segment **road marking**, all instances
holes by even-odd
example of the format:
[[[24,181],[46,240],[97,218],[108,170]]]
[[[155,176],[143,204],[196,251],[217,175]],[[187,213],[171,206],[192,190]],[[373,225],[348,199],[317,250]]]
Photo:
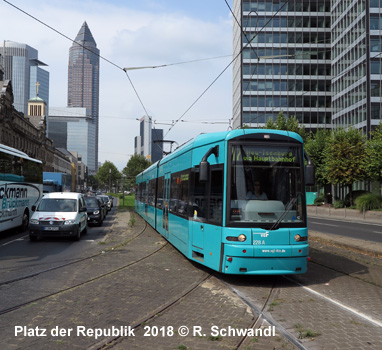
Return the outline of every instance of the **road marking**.
[[[329,224],[325,223],[315,222],[312,221],[311,223],[321,225],[329,226],[338,227],[338,225]]]
[[[380,231],[372,231],[372,232],[380,234],[382,234],[382,232]]]
[[[350,220],[346,218],[342,218],[338,217],[337,218],[325,217],[320,217],[313,215],[310,216],[308,216],[308,220],[313,219],[320,220],[333,221],[338,222],[338,221],[342,223],[344,222],[357,224],[364,225],[370,225],[377,226],[381,227],[381,223],[377,223],[365,221],[359,221],[364,219],[356,220]]]
[[[5,246],[9,244],[17,241],[21,241],[25,240],[26,237],[28,237],[28,235],[21,237],[13,240],[6,243],[1,244],[1,246]]]
[[[379,327],[382,327],[382,321],[378,320],[375,319],[357,310],[343,304],[318,292],[310,288],[305,286],[298,282],[285,276],[282,276],[286,279],[295,283],[311,293],[316,295],[340,307],[364,319]]]

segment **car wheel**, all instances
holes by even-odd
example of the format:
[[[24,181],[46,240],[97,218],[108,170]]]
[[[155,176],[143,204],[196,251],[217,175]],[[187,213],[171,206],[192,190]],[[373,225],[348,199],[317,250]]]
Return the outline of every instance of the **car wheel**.
[[[85,227],[83,231],[83,234],[86,235],[88,230],[88,224],[86,220],[85,225]]]
[[[81,232],[80,225],[79,223],[77,233],[73,238],[74,241],[79,241],[81,237]]]

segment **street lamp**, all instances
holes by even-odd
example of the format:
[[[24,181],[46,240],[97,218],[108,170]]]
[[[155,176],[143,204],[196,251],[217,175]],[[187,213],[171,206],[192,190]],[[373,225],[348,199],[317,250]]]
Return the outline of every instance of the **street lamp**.
[[[124,202],[125,188],[125,181],[126,175],[124,174],[122,174],[123,182],[122,188],[123,194],[123,209],[124,207]]]
[[[109,193],[111,193],[111,168],[109,168]]]

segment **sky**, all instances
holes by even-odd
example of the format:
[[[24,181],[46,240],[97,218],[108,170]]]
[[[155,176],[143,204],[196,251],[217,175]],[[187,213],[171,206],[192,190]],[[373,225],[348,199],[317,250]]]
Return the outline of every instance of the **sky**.
[[[101,52],[100,67],[100,115],[99,162],[111,161],[121,172],[134,152],[134,137],[139,135],[139,119],[148,112],[154,123],[155,128],[164,130],[165,139],[175,141],[180,145],[201,133],[228,130],[232,110],[232,17],[225,0],[87,0],[82,1],[66,0],[41,0],[37,1],[17,0],[0,1],[0,11],[2,19],[0,41],[8,40],[26,44],[38,50],[38,58],[49,66],[44,67],[50,74],[50,89],[49,102],[50,108],[67,106],[67,83],[69,48],[73,43],[58,33],[74,39],[85,20]],[[126,74],[121,68],[152,66],[169,65],[163,68],[128,70],[128,75],[136,90],[136,94]],[[23,12],[31,15],[54,29],[48,28]],[[13,8],[8,2],[24,11]],[[224,73],[214,82],[225,68]],[[232,0],[227,1],[232,8]],[[175,126],[170,125],[179,119]],[[166,144],[165,151],[170,149]],[[212,84],[210,88],[203,93]]]

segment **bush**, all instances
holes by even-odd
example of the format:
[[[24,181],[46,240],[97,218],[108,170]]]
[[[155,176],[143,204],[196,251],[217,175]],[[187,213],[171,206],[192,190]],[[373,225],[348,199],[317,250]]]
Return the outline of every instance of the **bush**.
[[[360,196],[355,199],[356,208],[361,211],[363,211],[363,209],[368,210],[378,209],[382,208],[382,196],[372,193],[368,193]]]
[[[322,205],[325,201],[325,199],[323,195],[318,196],[320,197],[315,198],[314,203],[314,205],[318,205],[318,206]]]
[[[345,206],[345,202],[342,200],[335,200],[334,203],[334,207],[335,209],[344,208]]]
[[[369,194],[371,193],[365,190],[354,190],[356,191],[352,191],[353,204],[354,203],[356,202],[354,201],[358,198],[357,197],[361,196],[365,194]],[[345,204],[348,208],[350,205],[350,197],[349,192],[345,197]]]

